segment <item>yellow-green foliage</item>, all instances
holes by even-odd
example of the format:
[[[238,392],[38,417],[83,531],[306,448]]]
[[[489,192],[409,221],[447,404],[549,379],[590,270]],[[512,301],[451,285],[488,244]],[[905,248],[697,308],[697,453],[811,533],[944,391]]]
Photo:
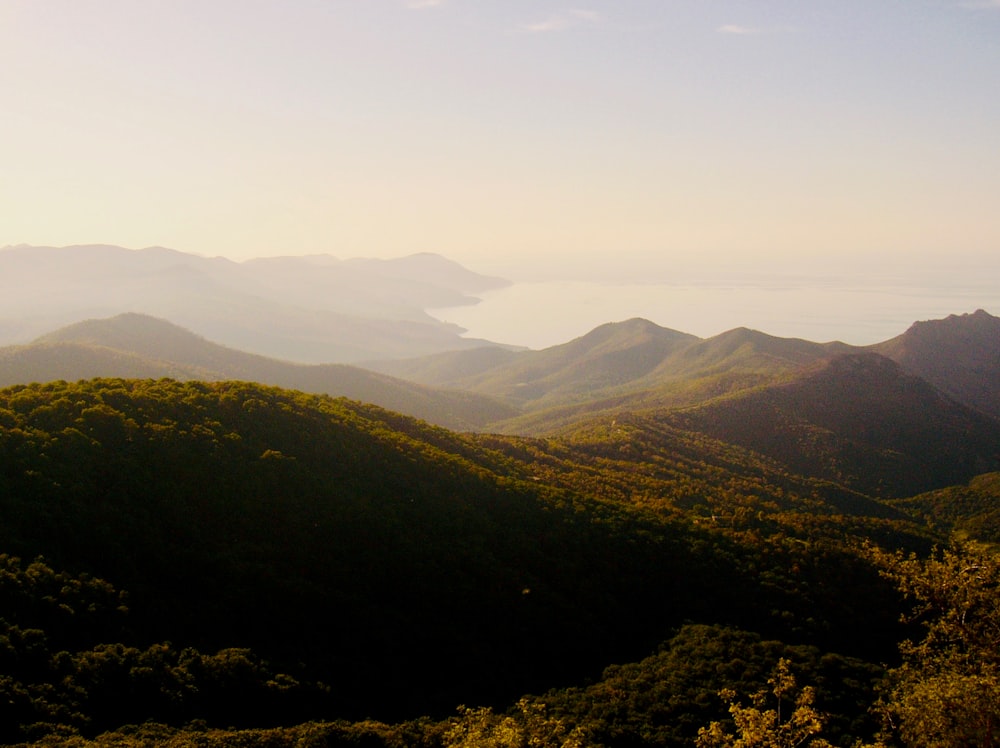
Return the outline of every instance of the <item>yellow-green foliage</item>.
[[[969,544],[921,558],[871,549],[871,555],[914,605],[906,620],[923,626],[924,637],[918,641],[904,641],[901,645],[903,664],[889,673],[881,706],[890,736],[898,736],[905,745],[917,748],[944,746],[994,746],[1000,734],[1000,559],[995,552]]]
[[[804,745],[813,748],[831,748],[830,743],[821,737],[815,737],[823,729],[825,717],[814,707],[815,691],[809,686],[798,689],[788,661],[783,658],[777,663],[768,681],[770,689],[753,694],[750,706],[742,704],[733,689],[724,689],[720,694],[728,702],[733,728],[731,732],[720,722],[713,722],[699,731],[695,745],[699,748],[797,748]]]

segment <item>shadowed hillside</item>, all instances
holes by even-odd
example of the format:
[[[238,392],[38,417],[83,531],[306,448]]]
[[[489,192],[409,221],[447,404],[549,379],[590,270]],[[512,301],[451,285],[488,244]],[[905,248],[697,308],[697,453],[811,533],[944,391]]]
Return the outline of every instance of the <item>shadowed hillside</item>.
[[[739,444],[781,461],[796,473],[822,476],[880,497],[900,497],[965,481],[975,475],[1000,467],[1000,423],[948,399],[924,380],[904,373],[896,363],[876,354],[848,354],[817,365],[788,382],[753,390],[664,417],[683,428],[701,431],[728,442]]]
[[[925,379],[956,400],[1000,419],[1000,319],[978,309],[974,314],[953,315],[941,320],[917,322],[901,335],[883,343],[872,346],[873,350],[898,362],[904,369]]]

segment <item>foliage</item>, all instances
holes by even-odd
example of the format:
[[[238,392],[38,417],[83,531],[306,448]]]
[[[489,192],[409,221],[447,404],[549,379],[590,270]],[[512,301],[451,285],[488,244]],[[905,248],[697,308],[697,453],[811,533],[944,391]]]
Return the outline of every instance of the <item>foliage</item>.
[[[638,662],[609,666],[599,680],[589,686],[548,691],[537,699],[553,714],[573,725],[586,726],[595,744],[614,746],[690,746],[696,738],[698,730],[708,722],[724,720],[726,713],[716,695],[726,687],[741,693],[755,693],[764,688],[776,663],[782,659],[792,664],[797,675],[810,683],[829,714],[826,732],[832,743],[847,746],[872,733],[878,724],[866,713],[884,669],[860,660],[801,645],[791,645],[727,627],[688,624],[662,644],[658,652]]]
[[[569,728],[562,720],[549,716],[544,704],[522,698],[511,712],[505,715],[497,715],[489,708],[474,708],[459,707],[459,717],[444,736],[444,745],[448,748],[580,748],[590,745],[586,730],[580,727]]]
[[[179,649],[164,641],[140,648],[120,642],[101,643],[102,636],[126,637],[127,608],[121,603],[126,597],[104,580],[58,572],[39,559],[27,565],[17,558],[0,554],[0,599],[7,618],[0,618],[0,740],[84,730],[91,732],[118,726],[125,720],[165,719],[183,721],[204,713],[206,709],[239,725],[254,707],[275,710],[281,699],[307,698],[309,690],[285,674],[277,673],[248,650],[228,648],[209,655],[192,648]]]
[[[735,729],[734,733],[727,732],[721,722],[714,722],[700,730],[695,744],[699,748],[795,748],[803,744],[814,748],[829,748],[831,744],[824,739],[815,737],[823,728],[824,716],[814,708],[815,692],[808,686],[798,690],[788,660],[781,658],[767,681],[771,691],[760,691],[752,697],[752,706],[744,706],[737,701],[736,691],[725,689],[720,693],[729,703],[729,710]],[[784,708],[787,716],[781,716]]]
[[[919,641],[905,640],[900,647],[904,662],[889,673],[882,708],[890,735],[898,736],[907,746],[994,746],[1000,729],[1000,558],[992,551],[972,545],[961,545],[924,559],[870,549],[872,557],[915,605],[907,620],[923,627],[924,637]]]
[[[917,515],[928,524],[950,533],[959,541],[970,540],[996,544],[1000,543],[1000,471],[977,476],[966,484],[952,486],[894,502],[899,508]]]
[[[787,383],[771,385],[713,401],[689,409],[661,414],[662,419],[676,426],[705,433],[731,443],[745,446],[784,464],[794,472],[825,478],[872,496],[894,499],[966,481],[977,474],[1000,467],[1000,422],[945,398],[927,382],[903,372],[895,363],[874,353],[843,355],[807,371]]]
[[[439,743],[456,703],[476,704],[484,726],[506,723],[537,733],[525,713],[502,711],[525,693],[546,693],[524,702],[567,730],[586,729],[589,741],[618,745],[679,745],[691,742],[699,724],[721,717],[705,707],[727,682],[757,688],[778,656],[788,656],[838,703],[831,721],[837,736],[856,736],[871,673],[851,658],[889,659],[900,634],[892,588],[851,546],[860,537],[909,548],[930,544],[918,525],[866,496],[789,472],[759,455],[648,417],[624,417],[547,440],[456,434],[373,406],[251,384],[107,379],[0,389],[0,549],[29,560],[43,554],[53,582],[44,594],[10,598],[4,688],[13,709],[4,715],[8,738],[98,734],[128,722],[260,729],[330,720],[376,718],[390,723],[430,714]],[[667,639],[671,644],[649,662],[635,663]],[[583,687],[612,662],[630,663]],[[755,634],[708,636],[698,627]],[[727,658],[740,672],[723,669],[715,658]]]

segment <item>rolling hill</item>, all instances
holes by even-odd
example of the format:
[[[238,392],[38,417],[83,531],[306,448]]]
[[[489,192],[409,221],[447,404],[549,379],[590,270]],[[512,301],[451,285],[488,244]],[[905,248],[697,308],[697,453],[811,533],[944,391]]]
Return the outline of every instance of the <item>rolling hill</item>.
[[[474,429],[517,414],[515,409],[494,399],[469,393],[433,389],[347,365],[306,365],[277,360],[218,345],[168,322],[144,315],[124,314],[108,319],[83,321],[45,335],[32,344],[0,349],[0,385],[18,384],[36,381],[73,380],[97,377],[169,377],[185,380],[247,380],[315,393],[347,397],[376,404],[457,430]]]
[[[433,382],[475,392],[486,392],[530,407],[543,407],[547,403],[584,398],[591,399],[600,393],[640,379],[654,369],[673,352],[698,339],[694,336],[666,329],[641,318],[606,324],[575,340],[539,351],[509,352],[499,355],[478,351],[441,354],[413,362],[386,362],[374,365],[382,370],[427,384]]]
[[[716,391],[757,384],[810,363],[852,349],[841,343],[818,344],[803,340],[779,338],[741,327],[706,340],[662,327],[639,318],[603,325],[573,341],[537,351],[500,351],[491,348],[431,355],[413,360],[395,360],[365,364],[375,370],[428,385],[453,387],[504,398],[533,410],[667,389],[683,381],[689,389],[694,381],[714,382]]]

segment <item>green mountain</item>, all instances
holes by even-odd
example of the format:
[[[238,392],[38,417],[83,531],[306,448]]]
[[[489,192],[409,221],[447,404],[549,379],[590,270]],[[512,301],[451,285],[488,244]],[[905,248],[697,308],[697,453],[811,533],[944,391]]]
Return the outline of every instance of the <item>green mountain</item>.
[[[185,380],[197,379],[211,381],[234,379],[253,381],[310,392],[343,396],[376,404],[458,430],[475,429],[518,413],[515,409],[496,400],[470,393],[433,389],[347,365],[307,365],[276,360],[218,345],[168,322],[144,315],[124,314],[108,319],[82,321],[48,334],[29,345],[0,349],[0,385],[62,379],[71,381],[94,377],[169,377]]]

